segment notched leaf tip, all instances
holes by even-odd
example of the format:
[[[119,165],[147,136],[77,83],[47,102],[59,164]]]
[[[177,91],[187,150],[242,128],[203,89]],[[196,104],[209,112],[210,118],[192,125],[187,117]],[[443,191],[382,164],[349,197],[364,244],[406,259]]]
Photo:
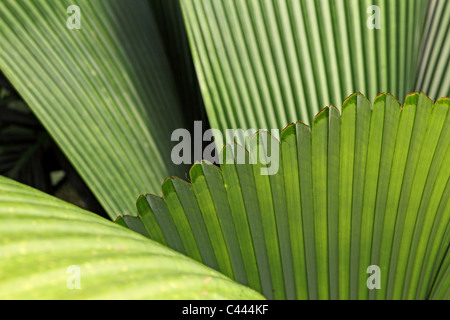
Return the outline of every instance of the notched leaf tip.
[[[313,126],[314,126],[323,119],[328,119],[329,117],[329,107],[325,107],[316,115],[313,121]]]

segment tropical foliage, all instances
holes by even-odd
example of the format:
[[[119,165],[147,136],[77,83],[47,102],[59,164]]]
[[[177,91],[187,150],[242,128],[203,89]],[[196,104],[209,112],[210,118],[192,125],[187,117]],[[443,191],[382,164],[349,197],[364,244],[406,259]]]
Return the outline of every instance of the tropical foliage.
[[[392,96],[383,94],[376,98],[373,108],[366,98],[359,94],[345,100],[341,117],[337,108],[326,108],[315,118],[311,129],[303,123],[296,123],[286,127],[281,136],[280,168],[276,175],[264,176],[260,173],[261,162],[254,164],[235,164],[236,146],[229,145],[223,150],[228,161],[219,168],[206,162],[194,165],[190,170],[191,184],[176,178],[165,180],[162,189],[164,198],[148,195],[137,201],[139,218],[124,216],[125,223],[131,228],[159,242],[185,254],[264,294],[266,298],[286,299],[368,299],[367,269],[371,265],[380,266],[382,276],[381,289],[376,291],[376,298],[415,299],[445,297],[449,280],[435,281],[447,272],[448,224],[450,213],[447,206],[448,198],[450,123],[449,111],[450,99],[441,99],[435,104],[422,93],[408,96],[403,107]],[[264,146],[255,135],[251,144],[250,159]]]
[[[46,177],[38,171],[42,161],[27,161],[54,142],[90,189],[113,222],[11,180],[0,176],[0,298],[131,298],[182,299],[450,299],[449,148],[449,101],[450,91],[450,2],[445,0],[316,0],[132,0],[68,0],[48,1],[0,0],[0,69],[9,82],[0,81],[0,123],[0,169],[16,178],[26,175],[33,184]],[[178,128],[191,129],[193,119],[217,129],[286,129],[281,133],[279,173],[269,176],[259,174],[264,163],[234,164],[239,149],[251,160],[262,147],[262,131],[245,145],[249,152],[234,144],[222,149],[226,162],[219,167],[203,162],[191,166],[188,182],[173,177],[162,182],[168,176],[186,177],[187,167],[171,163],[171,133]],[[81,29],[69,30],[66,25],[67,8],[75,3],[81,9]],[[366,283],[368,265],[380,266],[381,290],[369,290]],[[75,265],[81,273],[81,290],[70,290],[68,270]],[[9,100],[21,98],[35,116]],[[26,136],[26,144],[14,145],[9,137]],[[380,29],[370,27],[371,19],[378,19]],[[36,117],[45,129],[35,130]],[[4,124],[15,120],[14,131]],[[220,151],[224,143],[217,138],[216,145]],[[403,107],[394,97],[404,100]]]

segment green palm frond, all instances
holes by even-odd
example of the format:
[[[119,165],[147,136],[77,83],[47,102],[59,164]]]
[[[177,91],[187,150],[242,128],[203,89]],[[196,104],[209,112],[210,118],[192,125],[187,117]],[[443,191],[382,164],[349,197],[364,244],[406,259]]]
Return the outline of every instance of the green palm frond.
[[[164,198],[148,195],[137,200],[139,217],[125,216],[124,221],[130,228],[189,256],[262,293],[269,299],[405,299],[448,298],[449,282],[443,275],[448,269],[449,219],[450,131],[449,99],[440,99],[435,104],[423,94],[408,95],[402,108],[394,96],[383,94],[378,96],[373,105],[361,94],[352,95],[343,103],[342,116],[335,107],[325,108],[315,117],[312,129],[300,122],[290,125],[281,134],[279,169],[276,175],[261,175],[261,163],[248,164],[223,163],[220,168],[205,162],[192,166],[190,173],[192,184],[175,178],[166,180],[162,188]],[[381,274],[381,290],[369,290],[366,283],[368,277],[367,268],[372,265],[379,266]],[[222,151],[226,154],[235,152],[232,144]],[[258,150],[252,146],[249,157],[258,154]],[[253,138],[251,146],[261,139]]]
[[[163,160],[170,157],[170,140],[173,129],[185,126],[181,113],[181,106],[173,77],[158,30],[147,1],[135,0],[132,6],[123,1],[78,1],[82,13],[81,29],[68,30],[65,19],[70,16],[65,12],[74,1],[0,1],[0,67],[84,179],[110,216],[114,218],[121,213],[132,212],[129,205],[134,202],[137,194],[157,190],[159,180],[170,174],[184,174],[183,169]]]

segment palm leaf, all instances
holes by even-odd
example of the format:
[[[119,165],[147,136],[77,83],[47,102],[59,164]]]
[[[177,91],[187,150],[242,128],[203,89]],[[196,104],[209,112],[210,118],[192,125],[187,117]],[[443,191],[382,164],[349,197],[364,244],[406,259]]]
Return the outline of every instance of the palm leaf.
[[[300,119],[310,123],[322,106],[333,104],[338,105],[353,92],[364,91],[372,102],[378,92],[388,91],[397,96],[403,97],[415,88],[415,81],[428,0],[376,0],[341,1],[337,0],[292,0],[274,1],[182,0],[181,3],[204,101],[211,126],[223,130],[230,128],[279,128],[290,122]],[[380,8],[380,29],[368,29],[367,21],[373,13],[367,10],[374,5]],[[438,57],[439,49],[434,50],[435,58],[439,57],[440,65],[449,61],[449,51],[444,41],[442,47],[445,53]],[[433,93],[438,94],[439,80],[435,79]],[[448,28],[438,28],[440,37],[448,32]],[[433,79],[434,72],[429,72],[428,78]],[[435,44],[431,38],[427,48]],[[417,91],[423,90],[420,80]],[[449,86],[442,85],[442,90],[447,90]],[[446,6],[442,0],[440,6]]]
[[[426,28],[424,32],[421,54],[419,59],[420,63],[417,74],[416,89],[429,93],[431,97],[446,97],[450,96],[450,64],[450,42],[447,40],[450,36],[450,2],[443,0],[432,0],[429,4],[427,19],[425,24]]]
[[[103,1],[82,0],[77,3],[81,10],[81,29],[69,30],[65,24],[69,16],[67,9],[74,1],[45,1],[7,0],[0,3],[0,68],[34,112],[86,182],[110,216],[115,218],[119,213],[132,212],[129,204],[134,202],[137,194],[158,188],[156,182],[171,173],[185,174],[182,169],[162,160],[170,157],[170,147],[167,143],[173,130],[184,126],[176,88],[157,27],[147,1],[135,0],[132,6],[121,0]]]
[[[127,229],[74,206],[6,178],[0,177],[0,232],[2,236],[0,240],[0,298],[5,299],[206,299],[258,299],[262,297],[254,291],[237,284],[217,272]],[[80,281],[78,289],[71,286],[77,284],[70,279],[73,266],[79,268]]]
[[[191,123],[196,120],[200,120],[207,121],[199,86],[192,59],[192,55],[190,49],[182,16],[179,0],[149,0],[149,3],[155,16],[168,58],[173,71],[179,94],[183,102],[184,117],[188,119],[187,123]]]
[[[152,195],[142,196],[137,203],[139,217],[125,216],[124,221],[128,226],[155,240],[187,255],[262,293],[269,299],[364,299],[449,298],[449,220],[450,134],[449,99],[440,99],[435,104],[423,94],[414,93],[406,98],[403,108],[391,94],[380,94],[372,105],[362,94],[352,95],[344,102],[341,115],[336,107],[325,108],[315,118],[311,128],[300,122],[288,126],[281,134],[279,171],[274,175],[261,175],[261,161],[254,164],[235,164],[231,160],[241,147],[226,145],[222,155],[226,162],[219,168],[206,162],[195,164],[190,170],[191,184],[175,178],[165,180],[162,188],[163,198]],[[381,290],[369,290],[366,284],[368,278],[367,267],[378,265],[381,271]],[[258,134],[251,142],[250,159],[257,154],[261,139]]]

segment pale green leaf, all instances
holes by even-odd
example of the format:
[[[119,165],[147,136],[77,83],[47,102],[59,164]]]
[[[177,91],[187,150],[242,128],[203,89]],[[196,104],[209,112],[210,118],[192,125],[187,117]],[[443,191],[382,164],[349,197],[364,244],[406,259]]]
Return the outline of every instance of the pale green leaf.
[[[389,92],[401,98],[415,89],[420,90],[432,89],[432,99],[447,95],[449,79],[447,70],[449,63],[450,49],[445,36],[448,32],[448,1],[444,0],[289,0],[234,1],[224,0],[181,0],[184,17],[208,117],[212,126],[224,130],[228,128],[259,129],[280,128],[290,122],[300,120],[310,123],[324,105],[339,105],[346,97],[355,92],[364,92],[372,102],[379,92]],[[427,7],[438,6],[440,11],[429,13],[426,26]],[[432,39],[421,38],[424,30],[430,29]],[[420,67],[419,57],[425,46],[424,61]],[[368,28],[375,22],[379,22],[380,29]],[[416,86],[416,76],[420,70],[421,74]],[[427,69],[429,59],[433,70]],[[373,11],[372,6],[377,6],[378,11]]]
[[[130,230],[33,189],[0,176],[0,299],[257,299],[262,298],[259,294],[232,281],[223,275]],[[79,283],[74,279],[79,274]]]
[[[236,164],[234,160],[243,148],[233,144],[225,147],[220,168],[206,162],[195,164],[190,171],[192,185],[175,178],[166,180],[163,186],[163,198],[148,195],[138,200],[139,217],[124,217],[130,228],[139,223],[145,226],[147,236],[167,244],[173,236],[182,239],[170,246],[222,272],[231,278],[260,292],[271,299],[449,299],[448,263],[449,247],[449,221],[450,133],[449,98],[441,99],[435,103],[423,94],[415,93],[408,95],[403,106],[390,94],[379,94],[373,105],[361,94],[354,94],[344,102],[341,116],[335,107],[324,108],[315,118],[311,128],[300,122],[289,125],[281,134],[281,143],[271,138],[281,148],[279,172],[271,176],[261,175],[262,162]],[[373,265],[380,267],[380,289],[369,289],[367,268]],[[259,153],[261,137],[259,133],[250,142],[249,160]],[[162,221],[162,214],[172,224]],[[211,245],[215,258],[211,259]]]

